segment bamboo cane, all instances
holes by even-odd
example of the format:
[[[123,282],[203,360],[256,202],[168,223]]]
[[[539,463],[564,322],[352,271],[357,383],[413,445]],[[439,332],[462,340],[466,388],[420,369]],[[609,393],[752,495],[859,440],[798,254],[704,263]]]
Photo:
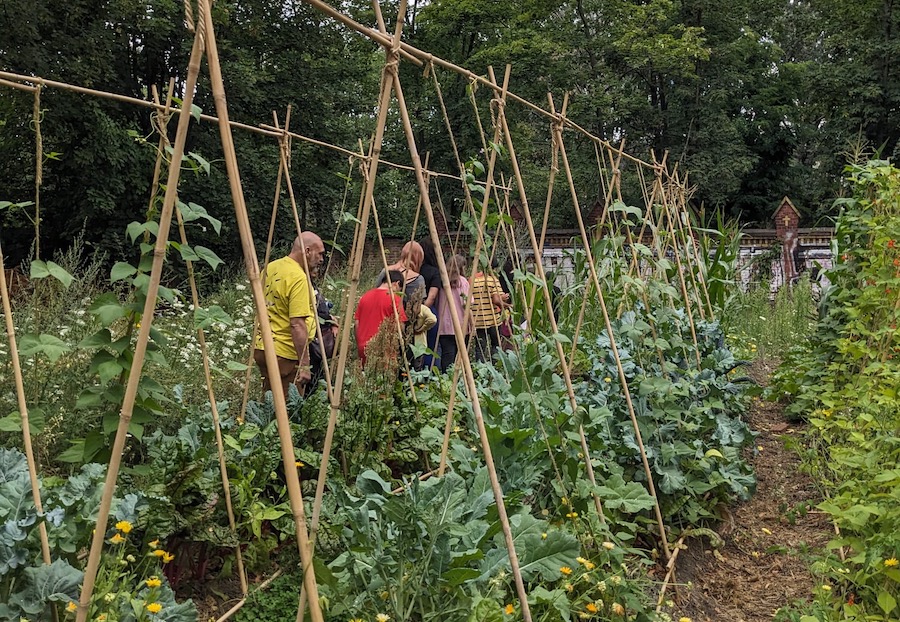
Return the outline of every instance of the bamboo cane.
[[[534,254],[535,269],[541,282],[546,308],[551,311],[548,316],[553,334],[559,334],[559,328],[552,310],[552,303],[549,286],[543,266],[542,252],[539,246],[527,200],[527,194],[515,150],[509,130],[505,112],[506,80],[503,87],[498,87],[492,67],[488,67],[492,88],[500,94],[500,103],[498,113],[498,121],[506,140],[506,144],[522,204],[523,212]],[[553,339],[562,373],[566,385],[572,416],[577,416],[578,408],[573,385],[563,346],[559,340]],[[592,485],[596,485],[589,449],[583,427],[579,425],[579,434],[587,475]],[[605,519],[600,501],[596,494],[592,493],[596,514],[601,524],[605,524]],[[510,66],[507,64],[506,73],[510,73]]]
[[[468,357],[460,357],[463,367],[463,373],[469,392],[490,479],[507,548],[508,555],[524,621],[531,622],[531,614],[527,594],[520,570],[514,541],[506,510],[502,491],[496,471],[478,396],[471,364]],[[414,135],[398,73],[392,73],[394,89],[409,149],[416,172],[416,178],[420,193],[424,196],[425,211],[432,241],[440,249],[440,242],[433,211],[418,154]],[[459,351],[466,350],[465,336],[460,317],[454,305],[449,305],[450,312]],[[437,253],[437,259],[444,289],[449,291],[450,287],[449,277],[442,253]],[[394,38],[395,45],[400,46],[400,34],[399,29]],[[401,0],[401,15],[405,8],[406,0]]]
[[[219,420],[218,408],[214,393],[208,355],[208,349],[205,337],[205,331],[198,327],[198,342],[200,346],[205,378],[215,433],[218,459],[229,526],[233,533],[237,533],[231,497],[230,486],[225,459],[224,447]],[[158,155],[155,167],[151,203],[154,199],[161,167],[162,155],[169,142],[167,135],[167,128],[175,81],[173,76],[170,80],[166,100],[166,107],[161,118],[157,120],[157,127],[160,134]],[[245,598],[248,592],[248,585],[240,545],[235,547],[237,569],[242,593]],[[186,260],[187,271],[194,309],[200,309],[199,295],[192,261]],[[188,242],[181,212],[176,203],[175,213],[182,246],[187,246]],[[154,100],[158,103],[158,94],[154,84],[153,93]]]
[[[249,389],[254,361],[254,353],[259,327],[258,318],[254,317],[254,327],[251,333],[247,363],[244,380],[244,387],[241,406],[238,417],[238,422],[243,422],[249,400]],[[269,262],[277,216],[278,206],[280,202],[282,181],[284,170],[283,163],[279,157],[279,163],[272,211],[264,259],[261,269],[264,272]],[[286,115],[285,128],[287,128],[290,120],[290,106]]]
[[[17,346],[9,292],[5,274],[2,248],[0,248],[0,296],[2,296],[2,307],[8,339],[15,386],[23,438],[23,442],[29,473],[32,497],[38,515],[43,515],[43,508],[38,477],[38,466],[34,455],[24,383]],[[52,563],[47,530],[45,521],[41,520],[38,525],[43,563],[48,565]]]
[[[228,111],[211,14],[206,7],[202,12],[206,28],[206,49],[211,82],[217,113],[220,119],[219,125],[229,182],[242,244],[245,262],[249,276],[263,339],[267,369],[271,378],[278,378],[278,366],[254,247],[250,225],[243,194],[231,130],[228,120]],[[290,428],[283,389],[279,382],[273,382],[272,387],[287,488],[297,533],[298,548],[302,562],[304,585],[310,596],[310,606],[313,622],[322,622],[323,618],[319,603],[318,592],[306,526],[306,519]],[[208,7],[207,0],[200,0],[200,6]]]
[[[175,201],[186,137],[191,115],[179,112],[179,120],[169,169],[163,208],[160,215],[159,228],[153,255],[153,262],[141,322],[112,450],[92,541],[76,616],[76,622],[86,622],[105,538],[113,495],[131,420],[154,314],[162,269]],[[193,101],[202,53],[202,33],[198,31],[194,39],[185,86],[183,110],[189,111]]]
[[[574,180],[569,163],[560,124],[553,129],[557,132],[557,140],[559,144],[562,162],[565,169],[577,222],[585,249],[587,261],[594,286],[597,291],[611,350],[615,359],[619,377],[626,403],[635,433],[635,439],[639,448],[646,477],[648,490],[654,500],[654,508],[660,533],[660,539],[666,559],[670,557],[665,526],[662,516],[647,456],[643,444],[635,410],[631,398],[624,369],[621,362],[614,334],[597,273],[589,238],[582,217],[577,194],[574,184]],[[551,96],[549,99],[551,110],[553,110],[553,101]]]

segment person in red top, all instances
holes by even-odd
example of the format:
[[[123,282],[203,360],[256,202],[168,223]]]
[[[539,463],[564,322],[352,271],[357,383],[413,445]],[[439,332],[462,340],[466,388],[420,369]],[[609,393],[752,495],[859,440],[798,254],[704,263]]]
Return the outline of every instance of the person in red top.
[[[356,337],[359,356],[364,366],[366,362],[365,350],[368,343],[378,332],[383,322],[387,320],[394,321],[395,308],[401,322],[404,323],[408,320],[403,307],[403,302],[398,293],[403,290],[405,279],[401,271],[391,270],[389,274],[389,279],[377,287],[366,292],[360,299],[355,313],[356,325]]]

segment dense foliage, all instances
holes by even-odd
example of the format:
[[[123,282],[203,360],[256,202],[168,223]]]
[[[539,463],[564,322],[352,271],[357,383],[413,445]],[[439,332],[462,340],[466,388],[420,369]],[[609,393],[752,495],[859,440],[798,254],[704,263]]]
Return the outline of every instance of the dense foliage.
[[[845,2],[834,0],[708,2],[704,0],[630,0],[524,1],[419,0],[411,3],[405,31],[410,42],[479,72],[513,62],[512,90],[543,104],[547,90],[572,92],[568,114],[588,129],[615,142],[625,138],[632,152],[648,157],[650,147],[689,170],[698,187],[696,204],[724,208],[750,222],[765,223],[778,199],[789,194],[811,224],[829,212],[847,149],[859,141],[888,155],[895,151],[900,131],[894,114],[900,97],[898,57],[900,11],[888,0]],[[232,119],[252,124],[269,123],[273,107],[283,117],[285,106],[294,104],[291,129],[353,149],[371,133],[381,54],[376,47],[300,2],[223,1],[215,2],[214,15]],[[179,95],[189,47],[181,3],[170,0],[103,2],[76,0],[61,12],[51,1],[2,0],[0,14],[10,36],[0,42],[1,68],[149,99],[151,86],[163,91],[172,75]],[[82,228],[88,243],[116,260],[127,250],[120,229],[145,209],[153,155],[130,139],[125,129],[144,137],[152,133],[147,111],[48,88],[42,95],[44,250],[64,249]],[[20,203],[34,199],[35,154],[31,94],[0,88],[0,199]],[[295,186],[305,223],[325,233],[331,232],[341,211],[345,158],[299,143],[294,150],[294,168],[304,176]],[[403,81],[421,149],[440,170],[455,172],[455,164],[431,81],[404,64]],[[267,222],[278,156],[274,139],[239,132],[236,139],[248,202],[254,222]],[[546,123],[511,105],[512,128],[528,178],[542,196],[550,160]],[[482,149],[464,78],[440,72],[452,127],[464,156]],[[206,179],[192,181],[191,191],[224,221],[225,235],[212,246],[226,261],[235,260],[235,234],[223,170]],[[378,192],[394,209],[383,215],[385,231],[406,233],[415,204],[414,186],[406,173],[385,175]],[[4,245],[15,263],[28,256],[32,241],[31,208],[3,210]],[[571,156],[586,207],[598,196],[593,146],[572,139]],[[213,161],[221,158],[216,127],[205,123],[190,134],[187,148]],[[383,155],[403,164],[410,162],[393,116]],[[348,0],[339,6],[364,24],[375,25],[369,3]],[[452,218],[459,213],[458,186],[447,181],[441,188]],[[197,104],[206,111],[213,109],[207,82],[201,79]],[[566,210],[553,211],[555,224],[571,225]],[[478,96],[483,122],[490,118],[483,89]],[[286,215],[279,231],[291,230]],[[387,6],[387,21],[397,9]]]
[[[834,554],[821,562],[818,568],[828,579],[832,598],[816,612],[818,620],[835,620],[861,616],[874,620],[897,619],[900,578],[897,559],[900,554],[900,489],[897,485],[899,452],[897,440],[900,427],[900,403],[897,392],[900,380],[900,268],[900,171],[886,161],[875,161],[847,170],[852,197],[839,202],[841,210],[836,233],[838,263],[825,274],[830,284],[820,302],[818,324],[810,342],[792,351],[776,374],[771,394],[788,402],[787,410],[797,417],[807,418],[811,424],[805,456],[810,470],[821,485],[826,498],[819,506],[840,527],[840,535],[829,545]]]
[[[550,333],[548,309],[536,306],[527,330],[520,327],[493,364],[476,365],[478,392],[531,607],[548,621],[575,617],[652,620],[647,601],[648,572],[661,556],[660,538],[670,542],[716,520],[724,503],[748,497],[756,483],[745,458],[754,436],[742,419],[749,389],[716,321],[696,321],[697,340],[673,286],[676,264],[639,244],[645,268],[629,277],[630,257],[611,252],[625,230],[641,226],[642,210],[618,203],[610,235],[595,242],[605,299],[613,310],[612,329],[625,372],[621,377],[610,353],[611,343],[595,305],[587,309],[572,378],[578,406],[573,411],[555,345],[571,345],[589,268],[584,253],[572,250],[577,274],[558,300],[559,333]],[[278,565],[295,575],[294,530],[271,395],[238,409],[253,311],[245,285],[231,284],[201,308],[189,308],[178,289],[160,290],[161,305],[125,453],[115,520],[91,610],[108,616],[129,605],[137,615],[192,615],[191,604],[173,601],[171,589],[181,596],[200,595],[210,578],[234,576],[236,546],[253,575],[268,573]],[[471,619],[492,620],[517,607],[509,563],[471,405],[459,386],[449,444],[448,474],[418,481],[438,465],[452,376],[417,372],[410,383],[400,381],[394,341],[385,338],[367,370],[351,364],[329,466],[330,479],[316,540],[322,603],[329,619],[370,618],[375,611],[394,619]],[[143,255],[134,263],[116,262],[107,278],[120,292],[82,282],[71,257],[37,263],[35,287],[13,315],[20,332],[37,452],[51,476],[43,479],[48,506],[54,508],[53,486],[73,486],[90,474],[78,503],[91,505],[53,524],[78,542],[61,550],[71,554],[88,542],[109,442],[133,352],[139,309],[146,295],[148,254],[157,231],[152,221],[130,223],[128,233]],[[293,388],[287,402],[296,460],[308,499],[313,493],[330,406],[323,391],[303,400]],[[201,327],[216,337],[211,357],[222,399],[217,406],[236,522],[234,533],[227,526],[212,414],[201,382],[182,373],[200,363],[191,332]],[[18,569],[38,565],[37,515],[6,515],[8,535],[18,537]],[[628,385],[667,531],[660,533],[624,394]],[[185,259],[218,263],[199,246],[171,245],[167,268]],[[199,205],[181,205],[191,227],[218,226]],[[0,420],[4,443],[18,443],[20,419],[17,412]],[[523,288],[536,286],[534,274],[515,272],[518,311],[528,303]],[[45,595],[35,616],[49,616],[47,601],[72,599],[71,590]],[[596,470],[596,485],[585,476],[586,457]],[[255,604],[245,615],[277,616]],[[15,395],[3,394],[3,407],[15,409]],[[63,555],[74,578],[79,563]],[[157,552],[164,567],[150,575]],[[602,520],[596,511],[595,497],[604,507]],[[588,457],[578,439],[584,429]],[[15,488],[23,500],[28,486]],[[22,584],[12,575],[6,586]]]

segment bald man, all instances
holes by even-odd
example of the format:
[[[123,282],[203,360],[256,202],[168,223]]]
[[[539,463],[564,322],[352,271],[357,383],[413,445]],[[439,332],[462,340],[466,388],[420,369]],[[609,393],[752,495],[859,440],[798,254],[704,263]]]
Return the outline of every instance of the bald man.
[[[278,363],[279,380],[287,397],[289,384],[295,384],[302,393],[311,376],[309,356],[309,344],[316,336],[315,299],[306,270],[315,273],[322,264],[325,251],[323,242],[318,235],[307,231],[295,239],[288,255],[269,264],[264,273],[264,289],[270,326],[272,331]],[[254,358],[261,372],[264,392],[271,389],[272,383],[265,361],[261,335],[255,345]]]

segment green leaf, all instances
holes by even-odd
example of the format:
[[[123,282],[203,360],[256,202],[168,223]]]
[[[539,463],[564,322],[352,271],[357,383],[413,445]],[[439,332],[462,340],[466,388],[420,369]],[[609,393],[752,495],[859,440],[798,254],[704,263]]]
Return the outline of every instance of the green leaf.
[[[146,232],[148,232],[155,236],[158,235],[159,227],[158,223],[154,221],[143,223],[133,221],[126,227],[126,232],[132,243],[133,243]]]
[[[65,288],[68,288],[75,279],[64,269],[53,261],[49,261],[45,262],[40,260],[34,260],[31,264],[31,279],[38,279],[51,276],[61,282]]]
[[[655,504],[653,499],[642,485],[636,482],[625,482],[621,475],[617,474],[608,478],[605,485],[598,486],[596,492],[607,508],[614,509],[620,509],[624,512],[632,514],[653,508]]]
[[[890,614],[897,606],[896,600],[887,590],[883,590],[878,593],[877,601],[879,606],[886,615]]]
[[[107,327],[117,320],[127,315],[127,310],[119,302],[114,293],[107,293],[100,296],[93,302],[89,308],[90,312],[97,317],[103,326]]]
[[[55,336],[44,334],[37,335],[31,334],[26,334],[21,338],[19,346],[19,354],[28,356],[40,353],[46,355],[51,362],[55,362],[61,356],[71,349],[61,340]]]
[[[99,331],[83,339],[78,345],[79,348],[97,348],[112,345],[112,335],[108,328],[104,328]]]
[[[219,258],[217,254],[210,249],[198,245],[193,249],[200,258],[208,263],[214,270],[224,262]]]
[[[50,602],[68,602],[76,600],[79,594],[79,587],[83,579],[83,573],[79,571],[63,560],[58,559],[48,566],[43,564],[25,569],[24,590],[12,595],[9,600],[10,604],[18,607],[29,616],[40,616],[45,610]]]
[[[0,431],[9,432],[22,432],[22,420],[19,411],[14,411],[9,415],[0,419]],[[30,433],[34,435],[38,434],[44,429],[46,422],[44,414],[38,407],[28,411],[28,421]]]
[[[68,463],[83,463],[85,460],[85,443],[84,439],[77,439],[79,440],[70,441],[71,445],[68,449],[61,453],[56,459],[61,462]]]
[[[199,307],[194,309],[194,329],[207,329],[217,323],[221,323],[230,326],[233,322],[232,318],[218,305],[212,305],[207,308]]]
[[[189,245],[185,244],[180,246],[179,251],[183,260],[188,261],[194,262],[200,260],[200,258]]]
[[[186,204],[179,201],[177,206],[185,222],[192,222],[202,219],[207,221],[213,228],[218,235],[221,230],[221,221],[211,216],[203,206],[191,202]]]
[[[123,262],[116,262],[111,269],[110,278],[110,282],[113,283],[131,276],[137,273],[137,269],[129,263]]]
[[[202,170],[208,175],[210,174],[210,165],[208,161],[198,154],[194,152],[189,152],[188,156],[198,163]],[[200,113],[199,108],[197,108],[196,118],[199,122],[199,117]],[[194,113],[193,108],[196,107],[192,105],[192,116]]]

